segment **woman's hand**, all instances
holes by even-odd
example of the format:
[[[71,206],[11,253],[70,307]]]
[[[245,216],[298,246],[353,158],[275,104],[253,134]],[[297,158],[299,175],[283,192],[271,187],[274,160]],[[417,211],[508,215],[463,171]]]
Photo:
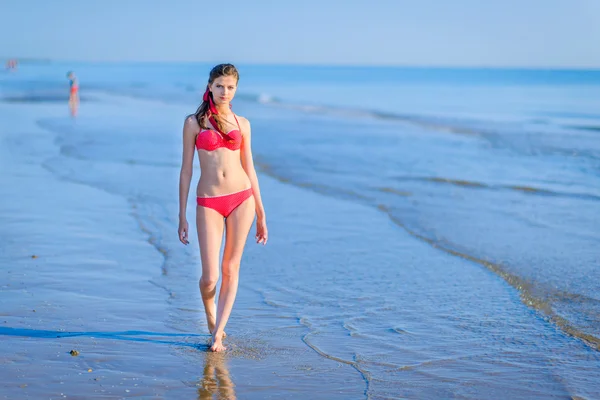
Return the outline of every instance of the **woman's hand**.
[[[258,244],[263,243],[261,244],[266,245],[268,238],[268,231],[266,223],[266,218],[260,218],[262,219],[257,219],[256,226],[256,233],[255,237],[256,241]]]
[[[182,243],[186,245],[189,244],[188,237],[188,225],[187,220],[183,219],[185,220],[180,220],[178,229],[179,239]]]

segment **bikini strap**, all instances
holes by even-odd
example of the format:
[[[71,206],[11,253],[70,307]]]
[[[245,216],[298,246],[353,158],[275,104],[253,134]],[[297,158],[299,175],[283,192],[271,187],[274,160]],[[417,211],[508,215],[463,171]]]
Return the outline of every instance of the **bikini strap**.
[[[214,117],[211,114],[208,119],[212,126],[214,130],[215,130],[219,133],[227,140],[232,140],[232,138],[226,133],[221,130]]]
[[[233,114],[237,124],[238,128],[238,130],[240,133],[241,135],[241,128],[238,120],[235,114]]]

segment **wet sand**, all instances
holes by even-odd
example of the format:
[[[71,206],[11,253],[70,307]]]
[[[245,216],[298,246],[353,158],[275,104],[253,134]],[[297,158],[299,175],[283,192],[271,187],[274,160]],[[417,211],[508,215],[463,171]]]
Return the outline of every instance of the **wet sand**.
[[[59,179],[43,166],[44,161],[58,153],[53,137],[36,125],[31,112],[38,118],[63,113],[63,106],[39,107],[28,105],[27,109],[8,106],[0,108],[3,124],[0,134],[0,164],[3,199],[0,205],[0,238],[0,301],[2,305],[0,320],[0,354],[1,398],[118,398],[122,397],[209,398],[214,394],[223,398],[254,398],[296,396],[304,397],[311,393],[321,393],[324,398],[362,397],[366,383],[352,367],[330,362],[300,342],[287,339],[301,337],[307,330],[294,319],[273,316],[256,296],[242,294],[236,306],[238,322],[230,324],[227,355],[207,353],[208,336],[195,280],[187,280],[187,287],[168,289],[158,282],[165,259],[152,243],[150,235],[144,230],[127,200],[89,186]],[[254,309],[251,324],[271,329],[271,335],[257,336],[243,332],[250,319],[244,305]],[[173,300],[179,296],[191,296],[193,308],[177,307],[184,319],[174,318]],[[324,377],[332,370],[340,379],[330,386]],[[279,322],[269,327],[262,320],[263,314],[266,320]],[[187,265],[188,270],[198,273],[198,265]]]

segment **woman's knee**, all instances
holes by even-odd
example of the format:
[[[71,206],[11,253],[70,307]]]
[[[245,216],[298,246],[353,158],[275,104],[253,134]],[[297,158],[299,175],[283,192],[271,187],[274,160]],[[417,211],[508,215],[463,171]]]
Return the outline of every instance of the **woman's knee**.
[[[240,260],[224,260],[222,264],[222,271],[223,279],[229,279],[233,278],[237,279],[239,275]]]
[[[203,288],[211,289],[217,286],[218,278],[219,278],[218,274],[214,274],[206,275],[203,274],[199,282],[200,287]]]

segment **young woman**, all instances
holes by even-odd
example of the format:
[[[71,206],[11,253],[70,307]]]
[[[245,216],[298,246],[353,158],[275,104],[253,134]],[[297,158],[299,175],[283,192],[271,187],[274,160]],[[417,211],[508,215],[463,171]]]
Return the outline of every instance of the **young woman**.
[[[186,207],[192,175],[194,154],[196,149],[199,155],[201,174],[197,188],[197,207],[196,220],[202,267],[202,274],[199,284],[212,341],[211,350],[218,352],[226,349],[222,342],[225,335],[224,329],[230,315],[237,292],[240,263],[248,234],[256,214],[256,242],[265,245],[268,237],[265,213],[251,151],[251,132],[249,120],[232,113],[230,103],[236,92],[239,74],[232,64],[219,64],[211,70],[203,100],[196,113],[185,120],[183,131],[183,154],[179,190],[179,240],[188,245],[188,225],[186,217]],[[215,305],[216,288],[221,264],[222,281],[217,305]],[[220,264],[219,255],[224,229],[226,233],[223,257]]]

